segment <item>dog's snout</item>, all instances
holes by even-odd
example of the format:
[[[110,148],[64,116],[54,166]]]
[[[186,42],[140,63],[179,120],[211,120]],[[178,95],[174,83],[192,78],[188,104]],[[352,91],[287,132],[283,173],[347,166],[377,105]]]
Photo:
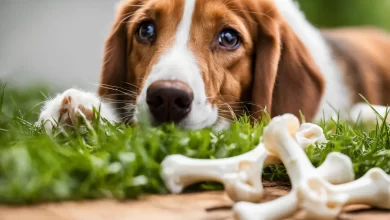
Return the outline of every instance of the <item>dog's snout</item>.
[[[180,81],[172,80],[161,80],[155,82],[148,87],[147,92],[147,103],[152,114],[157,123],[160,124],[169,122],[173,122],[177,123],[186,117],[191,110],[193,98],[193,92],[189,86],[185,83]]]

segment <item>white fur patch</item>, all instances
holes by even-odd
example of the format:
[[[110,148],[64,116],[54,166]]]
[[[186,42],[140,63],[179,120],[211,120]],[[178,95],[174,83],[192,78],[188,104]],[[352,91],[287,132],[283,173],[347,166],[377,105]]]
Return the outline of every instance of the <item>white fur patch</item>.
[[[193,13],[194,13],[196,0],[185,0],[185,3],[183,16],[176,32],[174,45],[165,52],[154,66],[150,74],[146,80],[143,90],[142,89],[137,105],[146,106],[146,92],[150,85],[155,82],[161,80],[178,80],[186,83],[192,88],[194,95],[194,100],[192,104],[192,109],[188,116],[180,123],[181,126],[192,129],[197,129],[207,127],[212,125],[216,122],[218,113],[216,108],[214,108],[207,101],[204,82],[202,76],[199,66],[193,52],[189,49],[188,44],[190,37]],[[139,114],[137,110],[134,119],[136,122]]]
[[[340,112],[340,116],[345,116],[352,104],[350,92],[343,78],[343,75],[338,65],[332,56],[331,48],[328,45],[318,29],[311,25],[300,10],[298,5],[292,0],[275,0],[277,6],[280,11],[286,20],[300,39],[305,45],[311,54],[314,60],[320,69],[324,76],[326,81],[326,86],[325,93],[318,112],[316,118],[318,120],[323,118],[328,119],[337,113],[333,108]]]

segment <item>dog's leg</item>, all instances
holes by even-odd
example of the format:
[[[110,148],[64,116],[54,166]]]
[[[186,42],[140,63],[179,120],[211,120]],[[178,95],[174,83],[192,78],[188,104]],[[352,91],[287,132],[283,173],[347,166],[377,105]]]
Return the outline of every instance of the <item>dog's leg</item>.
[[[93,109],[100,110],[100,116],[112,122],[118,121],[118,119],[113,108],[107,103],[102,102],[101,98],[95,94],[75,89],[70,89],[58,95],[53,99],[47,100],[43,107],[37,124],[41,125],[43,124],[46,131],[49,135],[52,131],[53,127],[56,127],[58,124],[63,125],[75,125],[79,116],[83,117],[88,120],[92,120],[93,116]]]

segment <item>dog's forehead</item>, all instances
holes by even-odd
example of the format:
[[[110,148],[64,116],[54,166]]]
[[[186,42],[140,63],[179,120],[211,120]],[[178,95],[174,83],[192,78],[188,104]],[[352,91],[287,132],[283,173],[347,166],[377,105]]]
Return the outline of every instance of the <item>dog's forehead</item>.
[[[168,15],[172,20],[177,19],[182,19],[185,13],[189,13],[195,15],[201,15],[205,18],[210,17],[206,15],[218,15],[223,16],[224,9],[229,9],[232,11],[239,11],[245,3],[252,0],[140,0],[142,8],[146,9],[149,13],[160,13],[164,15]]]

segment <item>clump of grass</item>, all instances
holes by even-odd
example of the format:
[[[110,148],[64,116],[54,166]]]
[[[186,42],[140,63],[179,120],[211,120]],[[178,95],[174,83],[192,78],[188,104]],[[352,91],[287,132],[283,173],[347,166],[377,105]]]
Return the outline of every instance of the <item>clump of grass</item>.
[[[257,145],[266,123],[262,122],[252,126],[249,122],[248,118],[244,117],[234,123],[231,128],[221,133],[214,132],[209,129],[194,131],[183,130],[172,125],[155,128],[143,124],[139,126],[126,126],[122,124],[112,124],[107,122],[102,125],[93,122],[91,126],[67,130],[54,137],[47,136],[42,128],[34,126],[39,108],[34,107],[44,99],[39,88],[32,88],[25,90],[6,89],[1,93],[0,110],[0,203],[13,204],[20,204],[50,201],[91,199],[105,197],[123,199],[132,199],[144,194],[156,193],[161,194],[167,193],[159,175],[161,162],[165,156],[172,154],[181,154],[196,158],[225,158],[245,153]],[[384,123],[371,130],[366,129],[340,121],[331,121],[321,124],[330,143],[310,147],[307,153],[313,163],[317,166],[323,162],[327,154],[335,151],[344,153],[353,159],[356,175],[360,176],[373,167],[379,167],[390,173],[390,162],[389,126]],[[264,170],[264,177],[271,179],[282,179],[287,177],[283,166],[273,166]],[[203,184],[196,189],[215,189],[215,184]],[[94,117],[99,117],[96,111]]]

